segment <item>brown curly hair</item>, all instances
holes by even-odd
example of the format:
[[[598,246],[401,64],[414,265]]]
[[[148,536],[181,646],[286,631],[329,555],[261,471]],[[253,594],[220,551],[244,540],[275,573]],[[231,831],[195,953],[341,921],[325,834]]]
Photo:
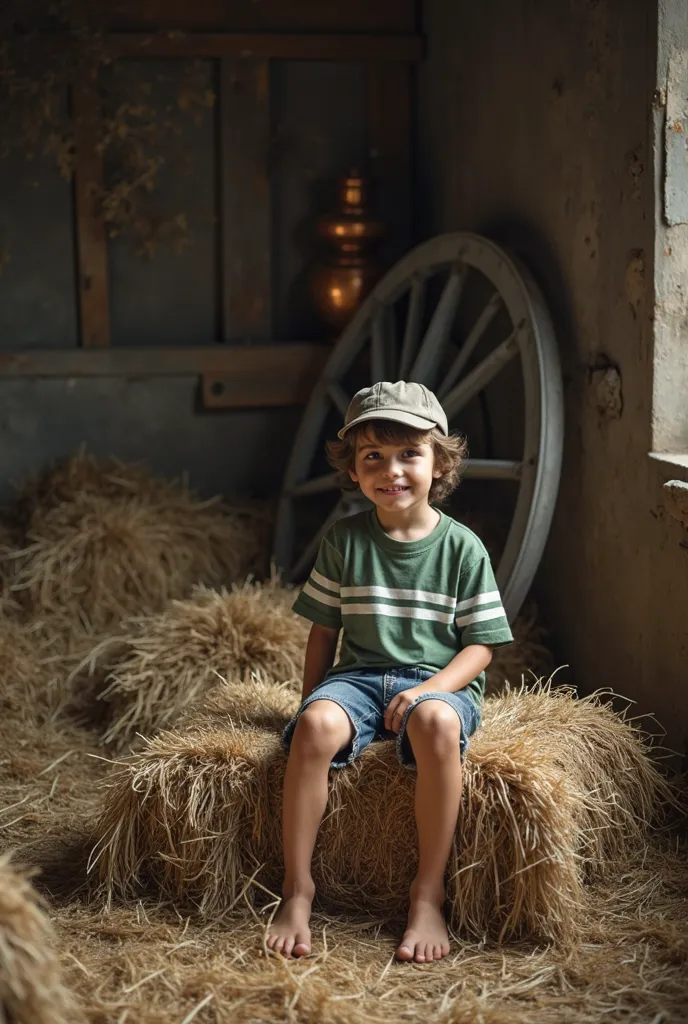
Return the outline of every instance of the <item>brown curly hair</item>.
[[[340,486],[344,489],[357,490],[359,485],[350,479],[349,470],[354,470],[358,438],[373,436],[380,445],[413,444],[427,443],[432,446],[435,467],[441,471],[441,476],[433,480],[428,497],[429,503],[436,504],[446,500],[458,485],[460,469],[467,455],[467,442],[464,436],[454,434],[444,435],[436,428],[424,432],[390,420],[378,419],[364,422],[352,428],[342,440],[328,441],[326,447],[328,462],[341,474]]]

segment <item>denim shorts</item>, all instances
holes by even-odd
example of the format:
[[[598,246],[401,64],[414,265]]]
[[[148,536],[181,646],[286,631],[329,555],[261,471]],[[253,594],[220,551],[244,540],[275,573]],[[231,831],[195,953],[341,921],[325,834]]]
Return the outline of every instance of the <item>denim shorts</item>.
[[[339,752],[330,764],[334,768],[344,767],[353,761],[373,740],[394,739],[396,735],[384,728],[384,711],[394,696],[430,678],[434,672],[414,667],[401,667],[385,670],[358,670],[330,676],[318,685],[302,704],[297,713],[284,730],[283,743],[285,750],[289,749],[297,721],[303,710],[315,701],[326,699],[334,702],[345,711],[352,722],[354,733],[351,743]],[[397,755],[404,766],[412,768],[416,765],[406,731],[407,721],[414,708],[423,701],[430,699],[442,700],[454,708],[460,720],[460,755],[463,760],[470,738],[481,722],[480,710],[466,693],[459,691],[455,693],[439,692],[427,692],[418,697],[406,711],[396,738]]]

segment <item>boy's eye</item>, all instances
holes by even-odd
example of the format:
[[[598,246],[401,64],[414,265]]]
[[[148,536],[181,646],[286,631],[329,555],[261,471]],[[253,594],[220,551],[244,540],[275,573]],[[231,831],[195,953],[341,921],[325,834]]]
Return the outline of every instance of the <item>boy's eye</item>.
[[[371,460],[379,458],[380,456],[379,452],[368,452],[364,457],[365,460]]]
[[[403,453],[404,457],[417,457],[421,454],[416,450],[412,449],[408,449]]]

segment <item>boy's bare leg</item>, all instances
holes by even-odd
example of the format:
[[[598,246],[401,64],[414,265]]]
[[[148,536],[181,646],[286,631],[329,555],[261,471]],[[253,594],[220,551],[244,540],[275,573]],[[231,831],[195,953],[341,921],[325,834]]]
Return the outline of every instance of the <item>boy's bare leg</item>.
[[[422,962],[442,959],[449,951],[449,939],[443,912],[445,897],[444,878],[461,801],[462,781],[459,739],[461,724],[458,715],[445,701],[428,700],[420,703],[409,715],[407,729],[417,766],[417,778],[415,794],[415,814],[418,834],[419,852],[418,872],[411,886],[408,925],[397,951],[398,959]]]
[[[307,955],[311,951],[309,923],[315,888],[311,873],[311,861],[318,829],[327,803],[329,765],[336,753],[350,743],[353,737],[353,727],[347,713],[333,701],[322,699],[313,702],[301,715],[294,732],[284,781],[283,804],[283,841],[285,872],[282,905],[268,931],[267,946],[286,957]]]

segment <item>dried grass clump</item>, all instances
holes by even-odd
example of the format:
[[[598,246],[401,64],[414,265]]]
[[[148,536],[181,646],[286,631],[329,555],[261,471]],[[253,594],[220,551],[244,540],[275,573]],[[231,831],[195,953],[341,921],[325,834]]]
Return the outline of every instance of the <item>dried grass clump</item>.
[[[101,633],[129,615],[162,610],[170,599],[187,597],[194,584],[223,585],[245,576],[259,561],[264,525],[255,510],[230,510],[217,500],[199,501],[183,481],[162,481],[136,466],[125,466],[113,459],[101,461],[82,454],[26,485],[18,500],[17,518],[25,524],[24,546],[12,556],[13,572],[12,588],[32,614],[68,612]]]
[[[40,709],[44,711],[51,702],[49,697],[50,677],[45,654],[41,658],[41,644],[37,642],[36,627],[25,626],[16,618],[16,609],[11,601],[0,598],[0,714],[4,716],[14,714],[34,720]]]
[[[53,944],[53,930],[40,897],[31,884],[28,875],[12,865],[7,854],[0,857],[0,1020],[9,1024],[72,1024],[82,1019],[69,992],[63,986],[60,966]]]
[[[94,651],[91,659],[93,670],[104,675],[103,699],[111,705],[110,721],[104,739],[122,748],[133,741],[137,734],[148,736],[175,723],[183,710],[225,679],[254,687],[253,677],[280,682],[291,680],[295,687],[301,674],[309,624],[291,610],[295,592],[281,586],[276,578],[267,583],[248,582],[218,592],[199,586],[189,600],[172,602],[161,614],[128,621],[128,635],[106,643],[103,652]]]
[[[16,533],[9,523],[9,517],[4,508],[0,508],[0,600],[7,597],[12,579],[14,566],[13,555],[17,548]]]
[[[571,691],[539,686],[487,700],[483,727],[472,740],[465,767],[464,801],[449,871],[449,895],[452,928],[467,934],[508,939],[531,936],[570,942],[578,934],[584,880],[637,850],[644,842],[646,826],[669,791],[651,763],[645,739],[595,696],[577,701]],[[154,883],[166,898],[192,900],[205,915],[221,914],[239,898],[254,876],[266,887],[279,884],[281,790],[285,761],[276,733],[228,728],[219,708],[216,723],[209,714],[187,732],[166,732],[148,743],[142,752],[118,763],[97,833],[101,837],[93,856],[109,894],[135,895],[146,880]],[[402,912],[416,864],[412,774],[398,765],[391,742],[372,745],[350,769],[331,774],[329,802],[314,859],[314,873],[321,897],[339,907],[393,915]]]
[[[177,731],[183,731],[187,728],[198,730],[208,729],[212,731],[222,727],[237,729],[244,727],[275,732],[281,732],[300,706],[300,695],[294,687],[294,681],[276,683],[254,673],[249,681],[231,682],[223,680],[201,700],[188,706],[177,721]]]
[[[36,725],[61,715],[68,708],[73,711],[83,703],[79,690],[74,687],[71,674],[98,640],[87,626],[67,615],[56,614],[34,619],[27,616],[22,608],[10,597],[0,595],[0,714],[15,716],[28,724]]]

